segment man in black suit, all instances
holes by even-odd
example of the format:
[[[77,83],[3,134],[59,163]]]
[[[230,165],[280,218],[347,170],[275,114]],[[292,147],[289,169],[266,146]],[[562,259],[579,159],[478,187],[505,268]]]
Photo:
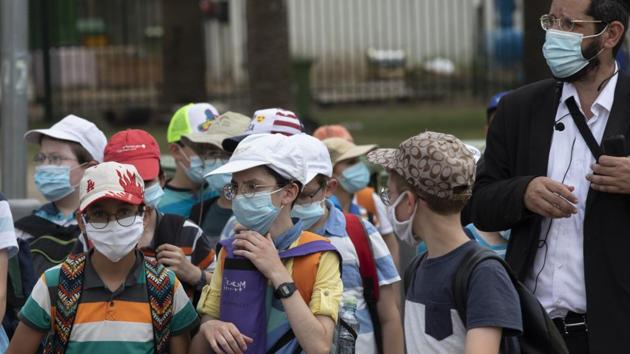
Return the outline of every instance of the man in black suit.
[[[478,176],[470,206],[474,223],[482,230],[493,231],[512,229],[506,258],[519,277],[537,296],[563,334],[571,353],[630,353],[630,198],[630,158],[626,152],[620,157],[602,155],[597,162],[580,130],[579,125],[587,137],[591,136],[593,150],[607,138],[623,134],[626,146],[630,146],[630,78],[620,73],[614,59],[625,35],[630,5],[623,0],[553,0],[549,12],[541,17],[541,25],[547,32],[543,52],[554,78],[534,83],[516,90],[502,99],[488,134],[483,166]],[[569,107],[576,107],[576,120],[569,113]],[[570,97],[578,104],[572,106]]]

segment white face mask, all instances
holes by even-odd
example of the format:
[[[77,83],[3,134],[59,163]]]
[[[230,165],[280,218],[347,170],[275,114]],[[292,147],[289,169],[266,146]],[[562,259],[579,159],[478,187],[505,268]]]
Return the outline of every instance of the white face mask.
[[[139,216],[135,216],[134,222],[129,227],[122,226],[115,220],[110,220],[106,227],[102,229],[95,228],[84,220],[86,233],[88,238],[93,244],[96,250],[102,254],[112,262],[117,262],[132,251],[142,236],[144,228],[143,223],[143,217]]]
[[[415,248],[419,243],[420,241],[414,237],[412,227],[412,221],[417,209],[417,203],[414,209],[413,213],[409,219],[405,221],[397,221],[395,213],[396,208],[400,202],[404,199],[406,192],[401,193],[395,202],[387,207],[387,211],[388,217],[394,229],[394,232],[399,239],[404,242]]]

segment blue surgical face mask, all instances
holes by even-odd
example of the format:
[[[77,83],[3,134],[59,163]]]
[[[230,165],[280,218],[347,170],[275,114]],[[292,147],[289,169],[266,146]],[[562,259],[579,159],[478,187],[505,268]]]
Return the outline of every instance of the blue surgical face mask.
[[[295,204],[291,212],[291,216],[300,219],[303,223],[304,229],[309,230],[313,225],[319,221],[321,217],[325,214],[325,210],[323,205],[323,201],[316,201],[311,203],[302,205],[298,204]]]
[[[231,181],[232,175],[228,173],[228,174],[213,175],[205,177],[205,180],[208,184],[208,188],[213,191],[221,192],[226,184],[229,184]],[[227,162],[227,160],[219,159],[212,160],[207,160],[204,171],[205,175],[222,166]]]
[[[602,52],[603,48],[595,55],[589,59],[584,58],[582,51],[582,39],[598,37],[607,29],[607,27],[598,34],[586,36],[580,33],[560,31],[552,29],[546,30],[546,38],[543,47],[543,54],[554,77],[561,79],[570,77],[578,72],[588,65],[590,61]]]
[[[157,209],[161,199],[164,194],[164,192],[159,183],[154,183],[145,189],[144,193],[144,201],[146,205],[154,209]]]
[[[273,223],[279,214],[282,208],[274,205],[271,198],[272,194],[282,190],[281,188],[274,191],[257,192],[253,197],[246,197],[242,195],[237,195],[232,201],[232,209],[239,224],[250,230],[255,231],[262,235],[266,235],[269,231]]]
[[[366,165],[362,162],[358,162],[344,170],[339,181],[343,189],[349,193],[353,194],[361,190],[367,186],[369,182],[370,178],[370,174],[369,170]]]
[[[75,190],[75,186],[72,186],[70,182],[70,177],[71,167],[64,165],[42,165],[35,168],[34,180],[37,188],[46,199],[53,202],[61,199],[70,194]]]
[[[197,156],[193,156],[190,160],[190,167],[186,168],[185,172],[188,177],[193,183],[200,184],[204,184],[204,164],[202,160]]]

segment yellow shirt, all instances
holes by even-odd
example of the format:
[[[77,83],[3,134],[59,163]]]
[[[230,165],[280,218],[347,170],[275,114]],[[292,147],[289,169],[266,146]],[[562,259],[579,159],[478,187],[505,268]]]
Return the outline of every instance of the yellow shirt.
[[[334,252],[324,252],[320,258],[312,295],[309,307],[314,315],[325,316],[330,316],[336,323],[343,289],[343,285],[341,279],[339,258]],[[210,284],[205,286],[197,306],[197,311],[203,315],[207,315],[218,319],[220,315],[220,298],[221,294],[223,266],[222,262],[217,262],[216,269],[212,276]],[[292,273],[293,263],[293,259],[288,259],[284,264],[291,275]],[[290,244],[289,249],[298,246],[299,239]],[[217,258],[221,260],[221,254]]]

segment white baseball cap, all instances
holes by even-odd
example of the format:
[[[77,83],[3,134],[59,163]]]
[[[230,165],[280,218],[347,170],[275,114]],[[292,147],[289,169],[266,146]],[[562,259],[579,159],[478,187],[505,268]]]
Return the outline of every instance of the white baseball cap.
[[[315,137],[305,134],[297,134],[289,137],[289,143],[293,146],[299,149],[305,164],[306,175],[305,184],[309,183],[318,173],[331,178],[333,169],[330,154],[325,144]]]
[[[130,204],[137,205],[142,204],[144,200],[144,183],[142,178],[135,167],[129,164],[123,164],[111,161],[101,163],[86,170],[80,182],[80,204],[79,211],[82,212],[90,205],[95,202],[104,199],[116,199]]]
[[[259,166],[267,166],[285,178],[299,181],[302,185],[306,184],[306,165],[302,150],[295,145],[295,141],[291,141],[289,137],[281,134],[254,134],[248,136],[241,141],[228,162],[224,165],[206,175],[206,176],[238,172]]]
[[[24,138],[28,143],[36,144],[40,144],[42,135],[57,139],[65,140],[75,142],[82,146],[91,155],[93,159],[99,162],[103,161],[105,147],[107,144],[107,140],[103,132],[93,123],[87,120],[71,114],[65,117],[48,129],[40,129],[30,130],[25,133]]]
[[[241,135],[228,138],[223,141],[223,149],[230,152],[234,151],[239,143],[247,136],[254,134],[280,134],[288,136],[303,133],[303,125],[295,113],[287,110],[276,108],[257,110],[254,114],[250,124],[246,130]]]

